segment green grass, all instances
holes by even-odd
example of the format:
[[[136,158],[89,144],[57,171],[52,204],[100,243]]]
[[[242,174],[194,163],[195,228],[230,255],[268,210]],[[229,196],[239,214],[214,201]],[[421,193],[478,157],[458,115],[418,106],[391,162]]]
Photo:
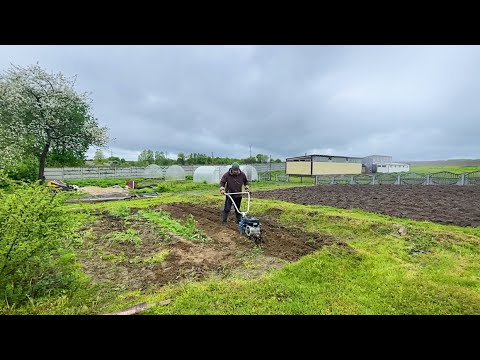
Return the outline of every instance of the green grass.
[[[164,250],[160,252],[149,258],[144,259],[144,262],[148,264],[159,263],[165,261],[170,254],[170,251],[168,250]]]
[[[260,218],[274,208],[282,213],[278,221],[288,227],[296,227],[335,239],[339,243],[322,249],[278,270],[271,270],[262,277],[254,279],[239,276],[195,282],[188,281],[142,292],[131,292],[121,286],[109,287],[104,284],[86,284],[72,295],[49,299],[39,299],[20,309],[0,303],[0,313],[86,314],[111,312],[144,302],[155,303],[167,299],[173,300],[166,306],[157,306],[147,310],[145,314],[480,314],[480,228],[467,228],[416,221],[369,213],[359,210],[347,210],[324,206],[307,206],[272,200],[257,199],[252,196],[251,213]],[[81,221],[91,221],[97,211],[103,211],[127,218],[130,207],[140,208],[139,214],[160,225],[164,230],[194,241],[205,241],[195,225],[193,217],[184,222],[173,220],[166,212],[150,210],[156,205],[177,202],[188,202],[221,208],[224,201],[215,184],[204,193],[185,184],[154,198],[90,204],[71,204],[64,207]],[[252,190],[294,186],[270,182],[252,183]],[[141,261],[158,263],[166,260],[169,253],[164,251]],[[104,261],[123,261],[122,255],[101,254]],[[398,233],[399,225],[407,228],[407,234],[403,236]],[[131,240],[135,233],[115,236]],[[244,265],[248,267],[250,259],[244,258]]]
[[[144,179],[136,178],[132,179],[122,178],[104,178],[102,179],[86,179],[80,180],[68,179],[64,181],[72,185],[76,185],[80,187],[90,186],[107,187],[111,187],[115,185],[118,185],[124,188],[128,180],[142,181]]]
[[[130,213],[130,209],[127,203],[119,201],[111,204],[113,205],[109,207],[109,212],[111,215],[120,217],[124,218],[128,217]]]
[[[144,211],[143,210],[139,211],[140,216],[141,215],[157,224],[161,225],[165,229],[170,232],[172,232],[186,239],[194,241],[206,243],[208,239],[203,232],[196,227],[196,221],[191,214],[183,223],[181,223],[171,218],[167,212],[163,211]]]
[[[132,228],[128,229],[124,232],[116,232],[110,233],[108,237],[107,235],[107,240],[114,244],[117,243],[126,244],[130,244],[136,246],[141,246],[142,244],[142,240],[138,235],[138,231]]]
[[[315,178],[313,177],[308,177],[294,176],[290,175],[289,178],[289,183],[292,184],[303,185],[314,185],[315,183]]]
[[[460,174],[469,172],[473,172],[480,171],[480,166],[429,166],[415,165],[410,167],[410,172],[420,173],[425,174],[431,174],[445,171]]]
[[[192,180],[178,181],[161,181],[157,179],[135,179],[136,183],[141,186],[151,186],[151,187],[140,189],[130,189],[129,192],[139,194],[156,192],[161,194],[168,193],[185,193],[189,192],[194,193],[218,193],[219,184],[207,184],[206,182],[198,183]],[[314,178],[304,177],[290,177],[289,183],[272,181],[254,181],[250,183],[250,190],[253,191],[286,188],[298,186],[305,186],[314,185]],[[72,180],[67,182],[82,187],[88,186],[109,187],[115,185],[124,186],[127,179],[87,179],[83,180]],[[75,191],[68,194],[73,198],[77,198],[80,196]],[[277,171],[276,173],[281,173]]]
[[[272,271],[259,279],[230,278],[226,280],[211,280],[198,283],[187,282],[174,286],[167,287],[150,294],[139,294],[128,303],[111,304],[112,310],[142,302],[154,303],[166,299],[172,299],[171,305],[155,307],[145,312],[149,314],[480,314],[480,229],[463,228],[373,214],[357,210],[352,211],[320,206],[306,206],[277,201],[255,199],[255,214],[261,214],[273,208],[283,211],[279,221],[288,226],[299,226],[306,230],[328,235],[348,245],[327,247],[277,271]],[[208,204],[221,204],[221,200],[211,195],[197,196],[197,202]],[[407,236],[401,236],[398,232],[399,225],[407,227]],[[173,195],[169,200],[178,201]]]
[[[472,278],[461,283],[455,280],[455,275],[447,275],[453,264],[449,261],[428,263],[439,271],[442,276],[435,275],[429,267],[395,261],[390,255],[392,245],[383,244],[384,249],[379,254],[360,250],[353,253],[341,247],[326,248],[313,255],[309,255],[296,262],[256,280],[232,279],[225,281],[212,280],[201,283],[186,283],[149,295],[139,296],[135,302],[143,302],[154,303],[167,298],[173,299],[168,307],[160,306],[150,309],[146,314],[478,314],[480,310],[480,299],[478,286]]]
[[[127,260],[127,256],[122,252],[120,255],[112,254],[106,254],[102,251],[100,251],[99,254],[101,259],[106,261],[119,262],[123,262]]]

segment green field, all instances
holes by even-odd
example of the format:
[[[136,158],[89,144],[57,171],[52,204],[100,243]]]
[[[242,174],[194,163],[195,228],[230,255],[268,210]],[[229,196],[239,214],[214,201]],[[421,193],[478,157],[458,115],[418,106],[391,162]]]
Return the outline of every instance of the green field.
[[[480,171],[480,166],[429,166],[419,165],[415,165],[410,167],[410,172],[420,173],[425,174],[430,174],[439,172],[446,171],[454,173],[459,174],[470,172],[475,172]]]
[[[20,305],[4,302],[0,305],[2,314],[96,314],[116,311],[145,302],[152,305],[144,314],[480,314],[480,229],[462,228],[377,215],[358,210],[351,211],[322,206],[308,206],[256,199],[251,201],[255,215],[260,217],[277,212],[282,212],[275,220],[289,231],[305,231],[334,239],[334,243],[300,259],[269,270],[255,276],[248,275],[255,268],[256,260],[264,256],[260,247],[242,255],[244,270],[221,278],[213,276],[200,280],[186,280],[159,287],[149,287],[143,290],[132,290],[118,278],[118,283],[93,282],[83,275],[82,284],[60,295],[33,298]],[[81,240],[75,251],[90,261],[97,261],[96,268],[130,262],[132,267],[159,266],[170,255],[168,251],[161,251],[150,257],[129,257],[128,252],[107,254],[109,246],[118,246],[130,251],[139,251],[145,244],[145,231],[131,228],[133,222],[142,221],[144,230],[157,231],[159,238],[173,232],[186,240],[209,246],[209,241],[195,228],[197,219],[181,222],[169,217],[168,212],[154,211],[156,207],[178,202],[209,206],[221,209],[224,198],[218,195],[218,186],[185,181],[165,184],[165,191],[156,198],[89,204],[64,205],[64,213],[75,220]],[[93,242],[100,240],[94,232],[98,219],[106,213],[130,225],[124,233],[114,232],[104,235],[104,251],[92,247]],[[254,182],[251,191],[298,185],[272,182]],[[408,229],[408,236],[400,236],[397,230],[400,224]],[[133,216],[130,208],[140,209]],[[163,300],[168,300],[169,305],[160,305]]]

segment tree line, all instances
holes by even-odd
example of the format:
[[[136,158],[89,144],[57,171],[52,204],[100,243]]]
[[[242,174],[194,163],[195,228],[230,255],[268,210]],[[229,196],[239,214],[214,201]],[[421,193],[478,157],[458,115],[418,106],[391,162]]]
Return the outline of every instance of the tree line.
[[[126,161],[125,159],[113,156],[107,157],[104,155],[103,151],[99,150],[96,151],[92,161],[94,165],[127,166],[146,166],[152,164],[163,166],[178,165],[221,165],[236,162],[240,164],[249,164],[274,162],[278,163],[282,161],[279,159],[271,159],[268,155],[262,154],[258,154],[255,156],[244,158],[214,157],[200,153],[192,153],[190,154],[178,153],[176,160],[168,157],[168,153],[161,151],[155,151],[148,149],[144,149],[139,155],[137,161]]]

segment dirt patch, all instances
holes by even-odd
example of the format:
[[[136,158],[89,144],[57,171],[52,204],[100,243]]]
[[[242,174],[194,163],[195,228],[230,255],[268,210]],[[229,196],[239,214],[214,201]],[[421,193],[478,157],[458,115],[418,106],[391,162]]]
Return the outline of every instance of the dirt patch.
[[[331,238],[317,234],[305,232],[299,229],[285,227],[271,218],[274,212],[270,212],[270,218],[261,218],[262,240],[261,248],[264,255],[278,258],[289,261],[296,261],[301,257],[319,249],[324,245],[334,243]],[[183,203],[176,203],[157,207],[168,211],[174,218],[185,219],[190,213],[197,221],[197,226],[205,232],[209,238],[213,239],[215,243],[227,245],[239,249],[251,249],[256,246],[246,236],[239,233],[239,226],[234,221],[234,214],[231,212],[226,226],[221,223],[221,209]]]
[[[85,186],[87,187],[83,187],[79,188],[78,192],[82,194],[86,194],[96,196],[127,196],[129,195],[128,190],[127,190],[123,188],[117,188],[111,187],[105,188],[93,186]]]
[[[244,235],[240,234],[232,212],[226,225],[221,224],[221,209],[184,203],[157,206],[154,210],[169,212],[172,218],[183,221],[191,214],[197,222],[197,227],[203,231],[210,240],[206,243],[199,243],[184,239],[177,235],[166,234],[164,229],[141,216],[136,209],[131,209],[131,217],[125,218],[104,214],[100,215],[99,219],[91,228],[92,232],[78,256],[86,273],[92,276],[94,282],[107,281],[127,289],[145,289],[151,286],[159,286],[187,279],[198,280],[211,276],[222,277],[234,274],[249,277],[257,276],[273,268],[280,268],[287,262],[296,260],[319,249],[323,246],[335,242],[330,237],[309,233],[296,228],[288,228],[278,223],[274,218],[275,212],[271,212],[268,217],[261,219],[262,227],[262,246],[256,245]],[[132,233],[133,229],[141,240],[141,245],[136,246],[132,243],[119,243],[111,240],[111,233]],[[169,254],[162,263],[149,263],[144,261],[163,251],[168,251]]]
[[[306,205],[324,205],[346,209],[357,209],[404,218],[429,221],[442,224],[479,227],[480,225],[480,186],[457,186],[453,185],[447,186],[401,185],[317,185],[312,186],[256,192],[253,196],[257,198],[281,200]]]

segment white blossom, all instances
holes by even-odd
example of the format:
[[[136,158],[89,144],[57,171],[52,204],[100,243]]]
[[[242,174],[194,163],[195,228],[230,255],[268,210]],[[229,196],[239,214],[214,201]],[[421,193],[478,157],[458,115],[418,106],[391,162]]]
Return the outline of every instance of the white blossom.
[[[46,153],[53,147],[73,150],[78,154],[84,155],[91,145],[102,147],[108,143],[107,127],[99,127],[97,119],[92,115],[91,101],[87,93],[77,93],[74,88],[75,78],[67,78],[61,73],[49,74],[37,64],[26,67],[14,66],[0,75],[0,145],[3,151],[0,161],[0,167],[4,167],[19,159],[23,153],[32,153],[39,159],[41,169],[45,162]]]

